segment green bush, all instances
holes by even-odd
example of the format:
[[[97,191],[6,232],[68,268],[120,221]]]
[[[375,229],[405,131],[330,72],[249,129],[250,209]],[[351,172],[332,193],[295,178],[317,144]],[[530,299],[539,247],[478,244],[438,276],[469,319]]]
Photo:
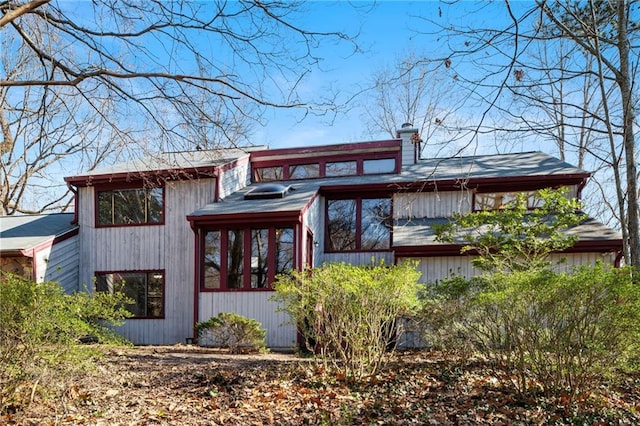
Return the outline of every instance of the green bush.
[[[627,362],[640,335],[640,287],[634,283],[630,268],[615,269],[601,264],[576,268],[572,273],[559,273],[544,269],[538,270],[488,274],[467,280],[460,277],[453,277],[430,287],[431,291],[426,299],[423,319],[428,326],[427,339],[435,339],[444,347],[450,349],[470,349],[481,353],[508,374],[518,392],[527,393],[541,391],[547,394],[574,396],[579,393],[594,389],[603,379],[616,373]]]
[[[47,368],[65,369],[63,366],[81,362],[83,356],[87,355],[80,343],[81,338],[89,336],[102,343],[124,343],[123,339],[116,335],[106,326],[118,324],[130,315],[123,306],[129,301],[121,294],[112,295],[79,293],[71,295],[65,293],[58,283],[48,282],[38,284],[34,282],[9,273],[0,272],[0,412],[20,406],[22,402],[15,399],[18,386],[33,382],[34,390],[39,382],[39,375]]]
[[[346,378],[356,379],[375,374],[383,364],[385,353],[401,334],[401,317],[414,314],[418,306],[419,273],[411,261],[402,264],[389,266],[382,264],[357,266],[347,265],[343,263],[327,264],[312,271],[294,271],[289,275],[279,277],[276,283],[274,298],[295,322],[306,343],[307,349],[318,354],[326,368],[340,370]]]
[[[217,317],[213,317],[206,321],[196,324],[196,330],[199,341],[205,340],[209,334],[213,337],[213,346],[226,348],[232,353],[238,353],[262,351],[266,350],[266,330],[261,328],[261,324],[257,321],[232,312],[221,312]]]

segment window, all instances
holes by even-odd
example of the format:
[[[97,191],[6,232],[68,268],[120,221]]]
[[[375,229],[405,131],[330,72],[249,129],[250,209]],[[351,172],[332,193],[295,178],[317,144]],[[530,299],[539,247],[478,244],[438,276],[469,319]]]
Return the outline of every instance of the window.
[[[154,271],[150,272],[126,272],[96,273],[95,291],[112,292],[121,292],[134,301],[134,303],[125,307],[130,311],[135,318],[164,318],[164,275],[163,271]]]
[[[496,210],[505,208],[510,203],[516,200],[518,194],[524,194],[527,198],[527,208],[531,210],[542,206],[542,200],[536,197],[534,191],[525,191],[521,192],[502,192],[480,193],[476,193],[474,197],[474,211],[487,210]]]
[[[277,274],[285,273],[294,268],[295,253],[294,248],[294,229],[289,227],[278,228],[274,227],[267,228],[247,228],[214,230],[206,231],[204,239],[202,270],[202,288],[206,290],[236,290],[269,289]]]
[[[286,273],[294,268],[294,235],[293,228],[275,228],[275,259],[276,263],[275,270],[275,275]]]
[[[341,162],[327,162],[325,166],[325,171],[326,177],[352,176],[357,176],[357,161],[343,161]]]
[[[221,278],[220,280],[221,262],[221,246],[220,231],[208,231],[205,236],[205,244],[203,268],[203,287],[207,289],[216,289],[220,288]]]
[[[227,250],[227,288],[242,288],[243,284],[244,262],[244,234],[242,229],[227,230],[228,239]]]
[[[347,251],[356,249],[357,228],[356,223],[356,200],[327,200],[327,206],[328,222],[327,220],[329,251]]]
[[[164,188],[134,188],[132,189],[126,189],[103,191],[97,191],[97,226],[126,225],[157,224],[163,223],[164,201]]]
[[[363,160],[363,174],[376,174],[391,173],[395,172],[396,166],[396,160],[393,158],[386,159],[381,159]]]
[[[283,180],[284,176],[283,175],[283,170],[282,166],[275,166],[271,167],[263,167],[254,169],[254,182],[263,182],[272,181]]]
[[[268,262],[269,242],[268,229],[252,229],[251,234],[251,288],[266,288],[268,285]]]
[[[360,250],[364,251],[383,250],[389,249],[391,236],[391,200],[387,198],[377,198],[365,199],[360,198],[356,199],[345,199],[327,200],[327,251],[355,251]]]
[[[315,178],[320,176],[320,166],[317,162],[313,164],[309,164],[291,165],[289,168],[289,179],[302,179]]]

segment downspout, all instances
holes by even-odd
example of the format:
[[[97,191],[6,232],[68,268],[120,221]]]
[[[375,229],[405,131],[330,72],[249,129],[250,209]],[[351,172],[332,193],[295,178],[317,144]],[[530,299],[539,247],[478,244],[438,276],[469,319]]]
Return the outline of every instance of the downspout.
[[[199,261],[201,257],[201,230],[194,227],[194,223],[191,221],[191,226],[194,232],[194,254],[195,252],[194,261],[194,271],[193,314],[193,336],[191,339],[192,342],[197,344],[198,338],[196,327],[199,320],[199,303],[200,281],[200,272]]]
[[[220,168],[215,166],[214,171],[214,177],[216,181],[215,183],[214,196],[214,202],[218,202],[220,200],[221,184],[221,175]]]
[[[78,224],[79,219],[78,200],[78,193],[77,189],[75,189],[71,183],[67,182],[67,186],[70,191],[74,194],[74,217],[71,223],[74,224]]]
[[[578,185],[577,189],[577,193],[576,195],[578,200],[581,200],[582,196],[582,191],[586,185],[587,184],[588,176],[587,178],[583,178],[582,182]]]

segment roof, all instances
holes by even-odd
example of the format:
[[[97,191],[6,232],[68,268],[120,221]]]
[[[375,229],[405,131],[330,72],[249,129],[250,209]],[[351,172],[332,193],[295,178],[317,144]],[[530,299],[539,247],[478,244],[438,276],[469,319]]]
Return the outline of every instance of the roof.
[[[440,245],[447,245],[450,243],[443,243],[435,241],[435,234],[433,226],[447,223],[451,219],[445,218],[415,218],[411,219],[406,219],[396,220],[394,224],[393,244],[394,248],[403,247],[429,246]],[[620,233],[612,229],[592,218],[587,218],[580,224],[565,231],[565,235],[579,235],[578,243],[586,244],[591,243],[613,243],[613,245],[622,247],[622,238]],[[457,244],[465,244],[461,237],[454,237]]]
[[[72,223],[74,217],[74,213],[60,213],[56,214],[36,215],[22,215],[0,216],[0,252],[18,251],[31,249],[60,237],[62,237],[78,231],[78,225]]]
[[[444,180],[473,178],[475,179],[525,177],[540,176],[561,176],[572,175],[589,177],[589,173],[543,152],[529,152],[458,157],[423,159],[414,165],[404,166],[402,174],[403,178],[409,180],[413,179]]]
[[[483,156],[446,158],[422,160],[417,164],[403,167],[401,174],[383,174],[297,180],[276,182],[292,188],[283,198],[272,199],[244,200],[244,194],[265,183],[254,183],[230,195],[221,201],[208,204],[189,215],[190,220],[200,220],[203,216],[226,215],[249,215],[263,213],[301,212],[320,191],[361,190],[368,188],[375,192],[387,190],[392,191],[411,184],[428,182],[433,183],[446,182],[450,185],[460,186],[462,180],[490,180],[516,182],[519,178],[534,182],[547,181],[555,176],[565,182],[568,177],[574,177],[580,181],[588,177],[589,173],[542,152],[529,152],[525,153],[487,155]]]
[[[116,164],[87,172],[81,175],[64,178],[68,182],[77,183],[95,178],[107,176],[125,176],[136,173],[147,172],[161,172],[187,170],[211,169],[228,163],[246,156],[252,152],[266,149],[266,146],[254,146],[243,148],[223,148],[219,149],[177,152],[168,152]]]

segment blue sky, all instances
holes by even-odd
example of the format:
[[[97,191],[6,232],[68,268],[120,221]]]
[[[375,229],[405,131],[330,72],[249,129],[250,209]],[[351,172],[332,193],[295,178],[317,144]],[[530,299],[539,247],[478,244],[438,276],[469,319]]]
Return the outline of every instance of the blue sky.
[[[376,71],[388,66],[408,52],[436,55],[442,41],[425,33],[434,30],[422,17],[445,23],[449,22],[458,25],[466,25],[468,20],[473,19],[473,25],[482,25],[486,19],[494,25],[498,15],[493,15],[488,12],[486,3],[461,2],[453,6],[435,1],[391,1],[367,2],[363,1],[347,2],[314,1],[308,4],[308,21],[300,24],[309,28],[342,31],[351,34],[359,31],[358,43],[363,49],[364,53],[350,56],[347,48],[341,49],[331,46],[324,50],[323,71],[317,71],[313,73],[306,89],[312,94],[315,89],[319,92],[329,85],[339,89],[344,98],[360,88],[365,87]],[[349,109],[344,113],[338,114],[333,122],[329,122],[329,117],[319,117],[308,116],[300,123],[301,114],[291,111],[278,111],[268,116],[265,128],[256,128],[254,139],[256,143],[266,144],[273,148],[358,141],[370,139],[359,109]],[[504,6],[497,5],[498,9],[504,13]],[[380,133],[379,138],[389,138],[384,134]],[[530,2],[521,2],[525,5]]]

